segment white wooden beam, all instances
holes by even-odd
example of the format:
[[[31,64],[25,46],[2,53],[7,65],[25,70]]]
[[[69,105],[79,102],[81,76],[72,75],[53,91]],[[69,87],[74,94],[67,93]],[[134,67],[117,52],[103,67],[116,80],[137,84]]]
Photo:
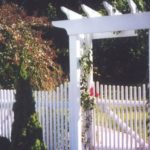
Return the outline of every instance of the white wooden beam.
[[[134,14],[128,14],[113,16],[108,16],[93,18],[86,18],[74,20],[66,21],[55,21],[51,23],[54,25],[54,26],[66,29],[69,35],[84,34],[100,33],[105,32],[112,32],[129,30],[148,29],[150,28],[150,12],[142,12],[144,13]]]
[[[83,10],[89,18],[98,17],[103,16],[101,14],[89,7],[83,4],[81,6]]]
[[[132,0],[127,0],[129,6],[131,10],[131,13],[138,13],[138,10],[136,5],[134,1]]]
[[[133,30],[134,31],[131,30],[129,31],[122,31],[117,33],[113,32],[98,33],[92,34],[91,37],[92,35],[92,39],[101,39],[112,38],[116,38],[129,37],[133,37],[139,35]]]
[[[122,31],[117,34],[112,32],[110,32],[102,33],[94,34],[92,38],[95,39],[99,39],[110,38],[125,37],[136,36],[138,35],[134,32],[136,31]],[[99,17],[102,16],[101,14],[87,6],[83,4],[81,6],[83,10],[89,18]],[[114,11],[112,15],[122,15],[120,14],[122,13],[117,10]],[[115,9],[112,7],[111,5],[112,9]],[[108,2],[103,2],[106,3]]]
[[[115,15],[121,15],[122,13],[111,5],[109,3],[105,1],[103,1],[103,4],[106,10],[110,16]]]
[[[78,19],[82,19],[83,17],[83,16],[67,8],[62,6],[61,8],[62,12],[64,12],[66,14],[67,18],[71,20]]]

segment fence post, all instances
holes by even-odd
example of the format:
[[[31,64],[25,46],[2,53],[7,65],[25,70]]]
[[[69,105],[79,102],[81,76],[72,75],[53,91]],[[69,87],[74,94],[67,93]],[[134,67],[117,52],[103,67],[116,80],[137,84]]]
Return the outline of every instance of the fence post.
[[[78,36],[71,36],[69,37],[69,41],[70,63],[70,77],[69,94],[69,103],[70,121],[69,125],[70,133],[70,149],[73,150],[80,150],[82,149],[81,134],[81,116],[80,99],[80,75],[81,73],[79,61],[80,58],[81,42]]]

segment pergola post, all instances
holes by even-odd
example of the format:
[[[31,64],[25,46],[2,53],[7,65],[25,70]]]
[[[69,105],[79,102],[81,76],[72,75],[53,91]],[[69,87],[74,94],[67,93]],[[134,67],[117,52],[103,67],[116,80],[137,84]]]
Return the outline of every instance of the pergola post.
[[[149,90],[149,94],[148,107],[148,133],[150,134],[150,34],[150,28],[149,31],[149,37],[148,35],[149,40],[148,38],[149,43],[148,41],[149,46],[148,44],[149,49],[148,54],[149,52],[149,59],[148,57],[149,61],[149,70],[148,68],[149,72],[149,82],[148,86]],[[150,149],[150,135],[148,137],[148,149]]]
[[[79,61],[80,57],[81,46],[81,42],[78,36],[69,36],[69,41],[70,63],[70,81],[69,94],[69,98],[70,104],[69,102],[70,117],[69,115],[70,122],[69,126],[70,132],[70,149],[73,150],[80,150],[82,149],[81,134],[82,134],[81,129],[81,116],[80,99],[80,77],[81,73]]]

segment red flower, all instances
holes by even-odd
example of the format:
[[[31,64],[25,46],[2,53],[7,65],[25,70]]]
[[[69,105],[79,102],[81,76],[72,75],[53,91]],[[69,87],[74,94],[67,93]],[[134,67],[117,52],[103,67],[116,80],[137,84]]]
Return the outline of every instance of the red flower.
[[[92,86],[89,91],[89,95],[92,96],[99,97],[100,95],[97,91],[95,94],[94,89]]]
[[[95,95],[95,97],[99,97],[100,95],[100,94],[96,92]]]
[[[94,96],[94,88],[92,86],[89,91],[89,95],[92,96]]]

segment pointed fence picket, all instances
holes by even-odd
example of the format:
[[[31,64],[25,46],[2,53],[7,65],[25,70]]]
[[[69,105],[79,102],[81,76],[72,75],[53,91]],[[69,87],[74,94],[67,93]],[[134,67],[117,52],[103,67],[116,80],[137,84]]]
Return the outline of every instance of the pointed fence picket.
[[[13,95],[14,91],[12,90],[0,90],[0,135],[2,135],[6,137],[9,137],[10,139],[11,133],[11,126],[13,119],[13,115],[12,111],[14,99],[14,93]]]
[[[68,150],[69,148],[69,111],[68,104],[69,106],[68,91],[68,83],[63,84],[65,85],[60,85],[60,87],[57,87],[55,91],[36,91],[35,93],[36,107],[40,121],[42,125],[43,129],[43,135],[45,143],[47,146],[48,150],[54,150],[52,149],[60,150],[60,149],[64,150]]]
[[[68,83],[64,83],[66,84],[62,85],[55,90],[53,91],[34,91],[33,94],[35,99],[36,105],[35,104],[37,115],[38,113],[39,120],[42,126],[43,132],[43,138],[48,150],[68,150],[70,145],[69,138],[69,111],[68,107],[69,103],[68,94]],[[12,110],[15,99],[14,94],[15,96],[15,90],[0,90],[0,136],[3,136],[8,138],[11,139],[11,126],[13,122],[13,112]]]

